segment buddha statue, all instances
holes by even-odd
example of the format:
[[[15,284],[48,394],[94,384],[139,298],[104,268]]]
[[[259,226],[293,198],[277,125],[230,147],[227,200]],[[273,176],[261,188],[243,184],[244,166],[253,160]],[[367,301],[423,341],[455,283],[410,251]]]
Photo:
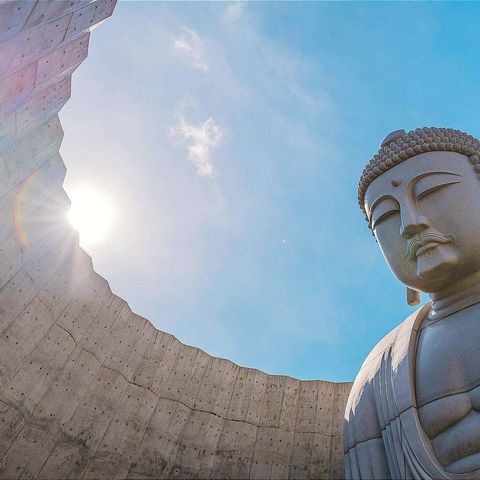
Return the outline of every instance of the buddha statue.
[[[365,168],[359,184],[359,204],[391,270],[406,287],[409,304],[419,303],[419,292],[426,292],[432,300],[416,311],[378,343],[364,362],[355,380],[345,412],[344,439],[346,478],[353,479],[462,479],[480,478],[480,182],[480,141],[458,130],[439,128],[423,128],[407,133],[402,130],[391,133],[382,143],[379,151]]]

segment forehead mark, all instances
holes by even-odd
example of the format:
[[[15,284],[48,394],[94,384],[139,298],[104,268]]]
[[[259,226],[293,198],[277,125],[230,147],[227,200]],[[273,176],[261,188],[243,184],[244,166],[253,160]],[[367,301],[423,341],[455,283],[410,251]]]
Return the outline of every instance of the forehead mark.
[[[400,179],[396,178],[392,179],[391,182],[392,186],[397,187],[401,185],[401,183],[402,183]]]

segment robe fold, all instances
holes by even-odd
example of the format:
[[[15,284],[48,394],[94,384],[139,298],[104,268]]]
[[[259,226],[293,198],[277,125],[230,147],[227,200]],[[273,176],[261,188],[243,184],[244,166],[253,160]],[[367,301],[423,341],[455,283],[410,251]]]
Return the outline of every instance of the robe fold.
[[[363,364],[352,388],[346,408],[344,428],[345,474],[347,479],[381,480],[388,479],[472,479],[471,474],[454,474],[446,472],[435,456],[430,441],[421,427],[418,415],[415,394],[415,361],[419,327],[430,309],[430,304],[426,304],[415,312],[383,339],[372,351]]]

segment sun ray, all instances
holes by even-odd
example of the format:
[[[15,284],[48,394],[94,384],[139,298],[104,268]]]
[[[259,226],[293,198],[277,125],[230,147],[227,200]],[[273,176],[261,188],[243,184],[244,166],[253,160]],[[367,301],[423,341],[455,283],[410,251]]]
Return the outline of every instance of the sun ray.
[[[81,246],[85,247],[103,241],[106,237],[111,228],[114,218],[114,209],[111,200],[97,189],[90,186],[81,186],[71,190],[69,194],[72,204],[68,217],[71,224],[79,233]]]

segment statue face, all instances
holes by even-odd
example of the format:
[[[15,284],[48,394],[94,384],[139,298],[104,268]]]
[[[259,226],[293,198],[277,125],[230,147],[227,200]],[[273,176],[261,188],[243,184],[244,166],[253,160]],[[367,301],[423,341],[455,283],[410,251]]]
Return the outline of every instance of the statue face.
[[[467,157],[461,154],[452,152],[429,152],[414,156],[393,167],[372,181],[366,192],[365,205],[368,218],[384,256],[395,275],[409,287],[429,293],[437,291],[466,276],[480,270],[480,182]]]

